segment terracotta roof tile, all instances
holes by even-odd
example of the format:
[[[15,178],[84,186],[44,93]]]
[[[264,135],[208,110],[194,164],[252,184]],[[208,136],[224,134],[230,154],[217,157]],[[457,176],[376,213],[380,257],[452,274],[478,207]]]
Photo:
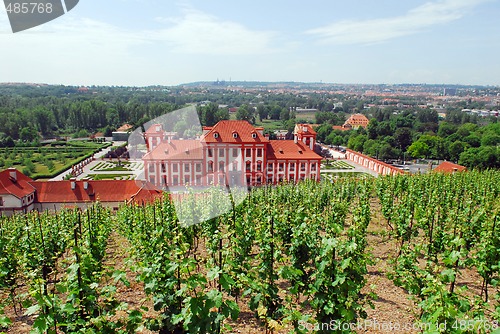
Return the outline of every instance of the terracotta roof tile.
[[[435,172],[452,173],[457,171],[461,172],[462,171],[466,171],[467,167],[463,166],[446,161],[444,161],[438,166],[434,169]]]
[[[142,181],[128,180],[100,180],[98,181],[88,180],[88,189],[84,189],[84,180],[69,181],[35,181],[31,183],[36,189],[37,193],[37,202],[42,203],[76,203],[96,201],[109,202],[124,202],[129,200],[140,191],[142,185]],[[75,182],[75,189],[71,189],[71,182]]]
[[[199,160],[203,159],[203,147],[199,140],[171,140],[171,142],[163,142],[156,147],[151,151],[146,154],[142,159],[146,160]]]
[[[9,194],[14,196],[18,198],[21,198],[34,193],[35,189],[30,183],[33,180],[15,169],[8,169],[0,172],[0,194]],[[11,171],[15,173],[16,179],[15,181],[10,175]]]
[[[126,132],[133,129],[133,126],[129,124],[124,124],[115,131],[120,132]]]
[[[203,141],[209,143],[267,143],[269,140],[260,133],[259,128],[255,128],[247,121],[226,120],[218,122],[215,126],[210,128],[206,127],[207,133],[200,139]]]
[[[321,160],[321,157],[301,142],[296,143],[292,140],[271,140],[267,150],[267,159],[273,160],[284,159],[292,159],[296,160],[309,159],[316,159]]]
[[[147,129],[145,133],[148,134],[153,134],[162,133],[164,132],[163,127],[161,124],[153,124]]]
[[[310,124],[296,124],[297,133],[307,134],[311,134],[315,135],[316,133],[316,132]]]

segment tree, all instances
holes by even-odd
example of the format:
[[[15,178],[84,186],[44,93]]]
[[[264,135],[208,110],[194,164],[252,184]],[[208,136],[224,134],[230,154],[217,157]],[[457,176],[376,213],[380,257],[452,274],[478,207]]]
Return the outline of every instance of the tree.
[[[402,128],[398,128],[394,133],[394,138],[396,147],[398,147],[403,151],[405,151],[412,142],[412,132],[410,128],[404,127]]]
[[[259,104],[257,107],[257,112],[261,121],[268,118],[269,110],[269,108],[263,104]]]
[[[457,131],[457,127],[455,125],[445,122],[441,122],[439,125],[438,131],[437,133],[439,137],[445,138],[453,134]]]
[[[481,169],[492,168],[500,168],[500,155],[497,148],[489,146],[488,147],[474,148],[470,148],[466,150],[460,155],[459,164],[464,165],[470,168],[477,168]]]
[[[377,119],[372,119],[368,124],[367,128],[366,129],[368,136],[369,139],[376,139],[378,136],[378,129],[379,121],[378,123]]]
[[[463,153],[466,148],[466,144],[458,140],[449,145],[448,151],[449,149],[449,154],[450,160],[456,162],[460,159],[460,155]]]
[[[276,105],[274,105],[271,109],[271,110],[269,114],[270,118],[274,120],[279,120],[281,115],[282,109],[280,106]]]
[[[44,108],[40,107],[34,111],[34,113],[38,127],[42,135],[48,135],[51,129],[49,125],[54,124],[53,120],[53,116],[50,111]]]
[[[229,120],[230,118],[229,109],[227,108],[218,108],[217,112],[215,114],[215,118],[216,122],[218,122],[224,120]]]
[[[499,144],[500,144],[500,136],[499,134],[491,133],[486,133],[482,136],[481,141],[481,146],[495,146]]]
[[[217,122],[216,118],[216,114],[219,108],[218,109],[218,104],[212,102],[207,105],[203,107],[202,106],[201,121],[202,125],[207,126],[212,126],[216,124]]]
[[[254,125],[255,121],[254,109],[249,106],[245,104],[239,107],[237,112],[236,114],[236,118],[239,120],[244,120],[249,122]]]
[[[439,120],[438,116],[437,111],[429,109],[418,109],[417,114],[417,120],[421,123],[435,123],[437,124]]]
[[[284,121],[288,121],[290,118],[290,112],[285,108],[283,108],[280,114],[280,120]]]
[[[24,142],[31,142],[39,135],[35,132],[37,131],[31,127],[23,127],[20,132],[20,140]]]
[[[416,141],[408,147],[407,153],[411,156],[415,158],[425,158],[429,156],[430,154],[430,147],[425,143],[421,141]]]
[[[367,139],[367,135],[362,134],[358,134],[349,138],[347,146],[354,151],[363,152],[363,146],[365,142],[368,138]]]

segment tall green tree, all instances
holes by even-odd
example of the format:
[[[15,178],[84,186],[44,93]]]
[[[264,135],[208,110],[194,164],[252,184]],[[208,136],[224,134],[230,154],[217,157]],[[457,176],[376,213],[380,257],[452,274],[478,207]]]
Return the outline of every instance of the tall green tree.
[[[244,104],[239,107],[238,110],[236,114],[236,118],[239,120],[244,120],[249,122],[252,124],[256,123],[255,122],[255,116],[254,109],[248,105]]]

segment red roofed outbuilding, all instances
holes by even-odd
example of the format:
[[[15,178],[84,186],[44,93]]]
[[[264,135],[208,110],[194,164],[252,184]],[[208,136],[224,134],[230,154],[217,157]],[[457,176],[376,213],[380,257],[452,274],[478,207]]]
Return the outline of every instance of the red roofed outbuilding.
[[[163,198],[164,192],[145,181],[125,180],[79,180],[49,181],[34,181],[15,169],[10,169],[0,172],[0,214],[10,215],[16,212],[26,212],[34,210],[44,211],[49,210],[58,210],[64,207],[74,207],[85,208],[98,200],[105,207],[116,209],[124,203],[147,203]]]
[[[466,171],[468,169],[464,166],[462,166],[448,161],[444,161],[434,169],[435,172],[450,173]]]
[[[10,168],[1,172],[0,173],[0,212],[2,213],[11,214],[15,212],[25,212],[30,211],[34,208],[35,189],[32,185],[33,180],[14,168]]]

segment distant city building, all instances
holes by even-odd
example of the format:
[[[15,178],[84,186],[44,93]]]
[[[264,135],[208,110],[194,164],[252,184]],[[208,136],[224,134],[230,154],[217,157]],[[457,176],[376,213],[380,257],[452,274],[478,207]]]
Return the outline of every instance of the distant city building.
[[[457,89],[455,88],[444,88],[443,93],[444,96],[456,96],[457,94]]]
[[[275,184],[285,180],[293,182],[298,180],[311,179],[319,181],[321,157],[313,151],[316,138],[316,133],[309,124],[296,124],[294,134],[294,140],[269,140],[263,133],[263,128],[256,128],[246,121],[224,120],[211,127],[204,127],[202,136],[198,139],[180,140],[162,130],[162,126],[158,124],[153,125],[145,134],[148,152],[143,158],[146,180],[159,187],[227,185],[256,186],[264,184]]]
[[[361,114],[357,113],[359,114],[354,114],[349,117],[342,126],[333,126],[332,128],[335,130],[345,131],[354,129],[358,129],[360,127],[366,128],[368,126],[369,120],[365,115]]]

